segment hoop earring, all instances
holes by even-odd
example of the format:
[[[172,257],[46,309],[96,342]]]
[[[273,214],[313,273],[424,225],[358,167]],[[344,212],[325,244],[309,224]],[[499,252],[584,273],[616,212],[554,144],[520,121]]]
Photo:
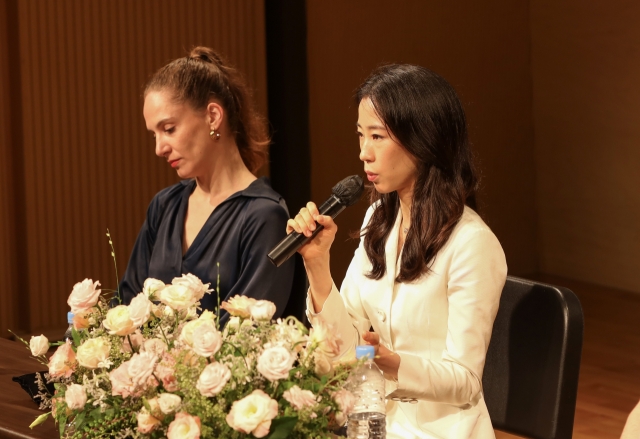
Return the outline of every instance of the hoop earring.
[[[211,138],[215,141],[221,140],[220,139],[220,133],[215,130],[216,129],[211,129],[210,133],[209,134]]]

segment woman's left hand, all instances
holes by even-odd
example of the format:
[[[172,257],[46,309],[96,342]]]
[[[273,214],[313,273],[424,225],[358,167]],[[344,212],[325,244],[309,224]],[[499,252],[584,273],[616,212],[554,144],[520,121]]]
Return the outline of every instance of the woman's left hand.
[[[393,379],[397,380],[400,363],[400,357],[399,355],[380,344],[379,334],[373,332],[367,332],[363,334],[363,339],[367,345],[374,346],[375,350],[375,360],[374,360],[380,369],[387,374],[393,377]]]

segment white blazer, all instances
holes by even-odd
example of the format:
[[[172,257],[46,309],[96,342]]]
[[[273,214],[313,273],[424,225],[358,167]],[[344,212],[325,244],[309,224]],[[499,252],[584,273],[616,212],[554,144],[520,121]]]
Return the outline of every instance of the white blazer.
[[[394,281],[399,270],[401,258],[396,258],[398,237],[403,219],[400,211],[386,244],[386,275],[380,280],[369,279],[364,275],[372,269],[361,240],[339,292],[334,285],[321,311],[315,314],[308,296],[307,315],[311,319],[318,314],[335,327],[342,338],[341,355],[352,355],[356,345],[364,344],[359,336],[371,327],[379,335],[382,344],[401,357],[397,382],[387,380],[387,438],[439,438],[444,439],[495,438],[482,391],[482,373],[493,324],[498,308],[500,295],[506,279],[507,267],[504,254],[498,239],[472,208],[465,207],[464,212],[446,244],[437,255],[429,273],[412,283],[398,283]],[[375,207],[371,206],[366,214],[363,227],[367,224]]]

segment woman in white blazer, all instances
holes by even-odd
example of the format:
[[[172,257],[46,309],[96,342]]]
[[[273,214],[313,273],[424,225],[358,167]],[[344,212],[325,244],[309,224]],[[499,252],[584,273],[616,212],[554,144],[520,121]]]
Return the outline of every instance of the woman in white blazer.
[[[318,315],[336,328],[342,339],[341,356],[350,355],[358,344],[370,344],[376,347],[376,362],[387,378],[387,438],[432,438],[453,439],[495,438],[482,393],[482,373],[493,324],[507,272],[505,257],[497,238],[477,214],[468,206],[474,199],[477,182],[468,141],[464,112],[455,91],[443,78],[425,68],[409,65],[388,65],[376,69],[357,91],[360,155],[368,179],[373,185],[370,195],[372,204],[364,219],[360,242],[339,293],[332,279],[329,268],[329,253],[337,228],[331,217],[319,215],[316,205],[311,202],[288,222],[287,230],[310,235],[318,223],[325,228],[301,250],[310,284],[307,312],[311,322]]]

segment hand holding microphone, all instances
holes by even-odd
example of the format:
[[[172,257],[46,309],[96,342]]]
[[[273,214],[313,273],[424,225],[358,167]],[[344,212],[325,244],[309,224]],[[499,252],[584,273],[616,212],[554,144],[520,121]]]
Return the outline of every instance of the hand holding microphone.
[[[324,227],[322,224],[318,224],[314,218],[318,215],[328,216],[334,218],[347,207],[358,201],[362,194],[364,187],[361,177],[354,175],[344,179],[334,186],[332,190],[332,194],[326,202],[321,205],[319,209],[312,203],[308,203],[307,207],[302,209],[294,220],[289,220],[287,228],[291,233],[284,238],[280,243],[269,252],[268,257],[276,266],[279,266],[292,256],[297,250],[316,236]],[[306,233],[300,233],[295,230],[299,230]]]

